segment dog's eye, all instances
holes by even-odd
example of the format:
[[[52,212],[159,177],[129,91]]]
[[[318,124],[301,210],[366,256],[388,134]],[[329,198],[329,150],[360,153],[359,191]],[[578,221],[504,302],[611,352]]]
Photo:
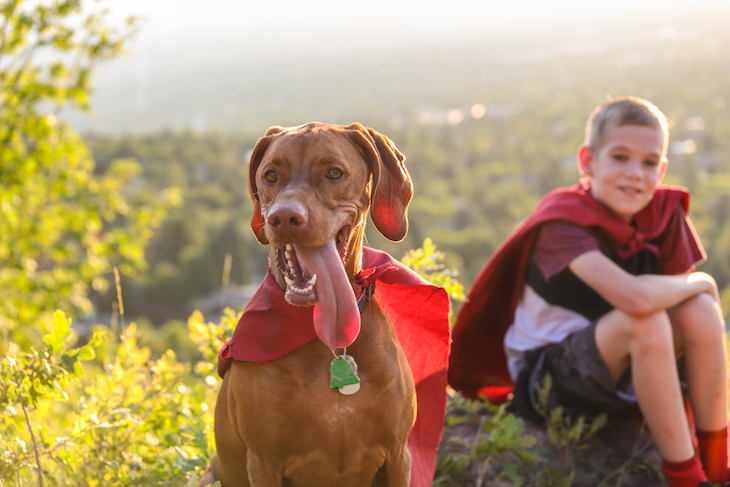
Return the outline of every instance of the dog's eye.
[[[278,175],[273,171],[268,171],[264,176],[268,181],[274,183],[278,181]]]
[[[337,179],[341,177],[342,176],[342,172],[340,170],[336,169],[332,169],[327,173],[327,177],[330,179]]]

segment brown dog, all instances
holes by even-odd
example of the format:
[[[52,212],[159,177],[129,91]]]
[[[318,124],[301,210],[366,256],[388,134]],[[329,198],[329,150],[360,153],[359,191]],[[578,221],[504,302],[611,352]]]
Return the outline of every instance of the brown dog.
[[[407,208],[412,196],[412,183],[403,162],[405,158],[388,138],[359,124],[344,126],[311,123],[293,128],[271,127],[255,146],[249,166],[249,189],[254,205],[251,226],[259,242],[271,245],[270,272],[288,303],[282,307],[312,306],[316,338],[275,360],[232,361],[222,369],[224,376],[215,411],[216,452],[199,485],[220,481],[223,487],[261,486],[409,486],[411,459],[407,444],[416,413],[414,380],[390,318],[375,298],[370,301],[361,317],[352,287],[361,269],[363,232],[368,208],[376,228],[388,239],[399,242],[407,232]],[[334,389],[330,384],[334,350],[344,348],[358,362],[355,371],[362,378],[360,383]],[[271,340],[288,340],[284,333]]]

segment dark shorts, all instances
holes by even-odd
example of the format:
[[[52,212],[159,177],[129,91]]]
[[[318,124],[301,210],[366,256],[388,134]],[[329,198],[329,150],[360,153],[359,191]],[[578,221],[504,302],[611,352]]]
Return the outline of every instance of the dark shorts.
[[[627,370],[617,383],[613,382],[609,372],[598,351],[595,338],[596,321],[586,328],[570,335],[561,342],[544,346],[527,352],[526,359],[527,364],[520,373],[515,383],[513,405],[521,415],[539,421],[547,419],[546,413],[559,406],[563,408],[564,413],[595,415],[603,413],[618,414],[633,410],[638,407],[631,383],[631,370]],[[546,379],[550,382],[548,390],[544,389],[547,385]]]

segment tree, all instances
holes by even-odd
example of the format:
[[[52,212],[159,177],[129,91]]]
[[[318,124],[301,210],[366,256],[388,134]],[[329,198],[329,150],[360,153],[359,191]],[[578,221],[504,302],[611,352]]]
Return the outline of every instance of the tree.
[[[95,175],[93,158],[74,130],[58,117],[62,109],[89,110],[88,98],[91,91],[91,74],[98,63],[121,54],[125,40],[134,32],[136,21],[131,17],[122,29],[110,29],[105,24],[106,11],[89,13],[92,2],[80,0],[0,0],[0,290],[0,346],[4,352],[12,351],[11,341],[23,348],[36,340],[46,331],[34,329],[33,323],[45,323],[57,307],[76,317],[92,309],[88,294],[89,285],[99,290],[108,286],[106,277],[116,265],[124,275],[145,268],[144,249],[153,228],[160,223],[166,206],[174,202],[175,192],[163,193],[155,204],[133,204],[135,195],[131,183],[140,184],[138,164],[129,160],[114,161],[102,175]]]

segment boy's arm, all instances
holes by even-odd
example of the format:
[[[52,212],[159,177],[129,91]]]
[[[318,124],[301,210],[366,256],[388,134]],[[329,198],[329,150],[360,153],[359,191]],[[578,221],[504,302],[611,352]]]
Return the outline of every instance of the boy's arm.
[[[613,306],[629,314],[644,315],[670,308],[691,297],[704,292],[709,294],[719,301],[717,286],[713,278],[706,273],[696,272],[674,276],[653,274],[633,275],[625,271],[599,251],[589,251],[575,258],[569,265],[570,270],[580,279],[594,290]]]

